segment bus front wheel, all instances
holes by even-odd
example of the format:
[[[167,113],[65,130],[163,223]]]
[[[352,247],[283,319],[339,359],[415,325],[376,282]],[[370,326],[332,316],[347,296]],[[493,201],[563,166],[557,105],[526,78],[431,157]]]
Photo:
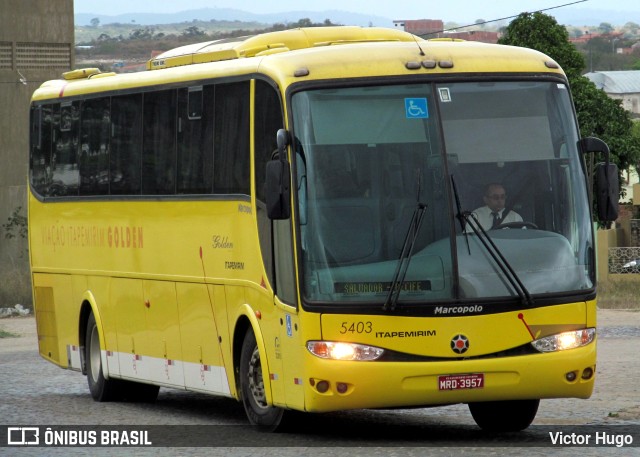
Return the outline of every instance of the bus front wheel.
[[[268,405],[266,398],[260,355],[255,336],[251,329],[246,332],[241,351],[240,364],[240,387],[242,400],[246,414],[251,424],[256,426],[265,431],[275,431],[281,423],[284,413],[284,409]]]
[[[501,432],[511,432],[520,431],[528,427],[533,421],[536,415],[539,404],[539,400],[523,400],[499,401],[468,403],[469,409],[475,421],[483,430]]]

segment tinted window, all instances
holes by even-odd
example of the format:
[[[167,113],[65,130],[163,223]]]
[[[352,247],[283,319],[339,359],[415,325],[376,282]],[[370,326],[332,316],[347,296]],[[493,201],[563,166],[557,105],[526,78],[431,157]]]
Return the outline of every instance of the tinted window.
[[[140,194],[141,188],[142,129],[142,94],[112,97],[112,129],[113,135],[111,143],[110,170],[111,194]]]
[[[211,193],[213,185],[213,128],[214,86],[183,88],[178,91],[178,129],[177,144],[178,148],[177,165],[177,193],[192,194]]]
[[[80,195],[100,195],[107,194],[109,189],[109,145],[111,125],[110,116],[110,97],[83,101],[81,111],[81,131],[80,136],[81,140],[79,160],[80,180]]]
[[[31,119],[32,123],[31,154],[30,174],[31,184],[34,190],[40,194],[46,196],[48,195],[48,189],[51,183],[52,147],[52,106],[43,105],[32,109]]]
[[[259,237],[265,270],[269,278],[270,283],[274,284],[272,236],[272,224],[266,213],[265,190],[266,164],[270,159],[273,153],[277,149],[276,136],[278,129],[283,128],[283,122],[278,92],[271,86],[263,81],[257,79],[255,83],[254,132],[254,155],[256,203]]]
[[[263,81],[257,79],[255,89],[255,119],[254,136],[255,148],[256,198],[264,202],[265,200],[265,190],[266,164],[271,158],[277,148],[276,136],[279,129],[283,128],[283,123],[281,107],[278,92],[272,87]]]
[[[176,130],[176,91],[172,90],[144,93],[143,153],[142,172],[142,193],[147,195],[158,194],[175,194],[176,154],[175,148]]]
[[[214,193],[250,194],[250,154],[249,147],[250,87],[248,82],[225,84],[216,85],[215,108],[214,178]]]
[[[51,173],[52,183],[48,190],[48,195],[77,195],[79,182],[78,155],[78,140],[80,113],[79,102],[65,103],[61,105],[54,105],[53,127],[54,151]]]
[[[31,116],[31,185],[41,196],[150,195],[199,194],[250,194],[250,81],[240,83],[208,85],[109,97],[92,98],[81,101],[50,104],[34,107]],[[280,107],[266,100],[264,110],[259,113],[259,149],[266,151],[272,148],[275,136],[271,137],[271,126],[281,124]],[[266,152],[258,158],[262,165],[271,153]],[[273,120],[269,110],[273,110],[280,121]],[[277,102],[277,94],[266,94]]]

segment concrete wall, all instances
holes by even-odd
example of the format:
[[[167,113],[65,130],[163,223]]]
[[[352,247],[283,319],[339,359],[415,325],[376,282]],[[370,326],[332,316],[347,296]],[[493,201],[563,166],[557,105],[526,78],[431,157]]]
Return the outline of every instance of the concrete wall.
[[[61,73],[72,68],[74,63],[74,33],[73,0],[0,0],[0,305],[31,304],[31,298],[27,246],[27,240],[19,237],[7,239],[5,226],[9,218],[19,207],[21,215],[26,216],[28,162],[29,102],[32,93],[43,81],[60,78]]]
[[[640,115],[640,93],[630,93],[626,94],[607,94],[613,99],[622,100],[622,107],[626,110],[636,115]]]

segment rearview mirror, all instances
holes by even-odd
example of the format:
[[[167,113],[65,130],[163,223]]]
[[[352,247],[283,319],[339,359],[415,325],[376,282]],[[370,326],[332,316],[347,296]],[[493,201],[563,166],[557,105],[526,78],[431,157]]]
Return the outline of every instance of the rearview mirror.
[[[285,129],[279,129],[277,135],[278,155],[276,159],[269,161],[266,165],[266,194],[267,214],[270,219],[277,220],[288,219],[291,215],[290,192],[290,164],[287,162],[286,149],[289,144],[289,134]]]
[[[618,217],[619,183],[619,173],[617,165],[609,161],[610,152],[609,148],[605,142],[597,138],[591,137],[581,139],[577,144],[583,153],[600,153],[604,154],[605,161],[596,165],[595,172],[594,192],[595,196],[597,214],[600,221],[607,222],[615,221]]]
[[[595,174],[595,183],[594,190],[596,202],[596,207],[599,220],[606,222],[611,222],[617,220],[619,209],[618,205],[619,193],[619,174],[617,165],[612,163],[600,163],[596,165]]]

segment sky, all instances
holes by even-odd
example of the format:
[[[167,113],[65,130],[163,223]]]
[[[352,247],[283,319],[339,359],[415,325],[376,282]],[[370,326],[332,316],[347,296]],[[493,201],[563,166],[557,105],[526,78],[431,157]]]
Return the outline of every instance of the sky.
[[[464,21],[473,22],[478,19],[490,20],[517,15],[525,10],[529,12],[576,2],[579,0],[493,0],[489,1],[469,0],[409,0],[403,1],[373,0],[278,0],[274,2],[261,0],[113,0],[74,0],[75,13],[90,13],[110,15],[145,12],[166,13],[203,8],[230,8],[257,13],[268,13],[288,11],[322,11],[334,9],[358,13],[365,13],[395,19],[439,19],[456,22]],[[571,8],[630,12],[629,21],[640,23],[640,0],[587,0],[562,8],[565,12]],[[547,14],[553,14],[551,9]]]

